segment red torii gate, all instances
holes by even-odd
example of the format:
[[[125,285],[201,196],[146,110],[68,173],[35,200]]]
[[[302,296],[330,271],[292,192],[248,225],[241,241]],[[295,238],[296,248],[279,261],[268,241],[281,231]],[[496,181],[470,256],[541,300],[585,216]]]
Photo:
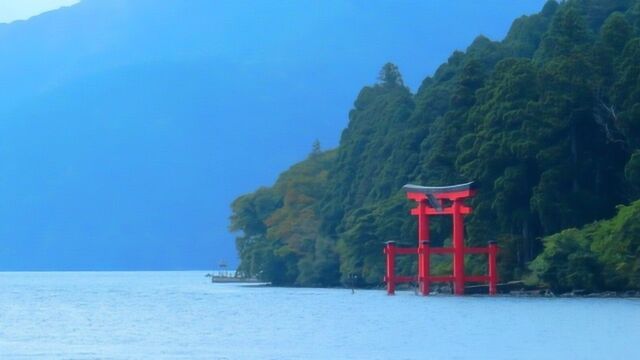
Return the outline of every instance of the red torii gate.
[[[487,247],[465,247],[464,240],[464,234],[463,215],[471,214],[471,208],[464,204],[464,200],[475,195],[476,191],[474,182],[464,184],[440,187],[427,187],[409,184],[402,187],[407,193],[408,199],[416,201],[418,206],[411,210],[411,214],[418,216],[418,248],[400,248],[392,241],[387,242],[384,251],[386,255],[386,275],[384,279],[387,284],[387,291],[389,295],[394,294],[396,284],[417,281],[419,285],[419,290],[422,295],[428,295],[430,282],[454,282],[454,294],[459,295],[464,294],[465,282],[487,282],[489,286],[489,294],[494,295],[497,290],[497,283],[498,279],[496,261],[498,249],[496,241],[490,241]],[[436,215],[453,215],[453,247],[430,247],[429,236],[429,216]],[[488,275],[464,276],[464,254],[488,254]],[[437,276],[430,275],[430,254],[453,254],[453,275]],[[396,276],[395,271],[395,255],[418,254],[418,276]]]

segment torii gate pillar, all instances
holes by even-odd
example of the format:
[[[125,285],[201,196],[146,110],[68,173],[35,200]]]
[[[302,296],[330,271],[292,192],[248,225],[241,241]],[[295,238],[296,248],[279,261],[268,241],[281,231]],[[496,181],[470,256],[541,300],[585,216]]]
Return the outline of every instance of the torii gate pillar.
[[[452,210],[453,224],[452,242],[454,250],[453,259],[454,292],[456,295],[460,295],[464,294],[464,231],[462,214],[460,212],[460,200],[458,199],[453,200]]]

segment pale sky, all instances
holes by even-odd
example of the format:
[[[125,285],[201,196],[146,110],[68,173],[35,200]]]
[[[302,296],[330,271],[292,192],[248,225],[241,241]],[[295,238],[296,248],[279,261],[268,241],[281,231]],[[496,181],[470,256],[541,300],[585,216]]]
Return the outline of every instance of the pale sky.
[[[44,12],[66,6],[72,5],[79,2],[81,0],[0,0],[0,23],[6,23],[18,20],[26,19]]]

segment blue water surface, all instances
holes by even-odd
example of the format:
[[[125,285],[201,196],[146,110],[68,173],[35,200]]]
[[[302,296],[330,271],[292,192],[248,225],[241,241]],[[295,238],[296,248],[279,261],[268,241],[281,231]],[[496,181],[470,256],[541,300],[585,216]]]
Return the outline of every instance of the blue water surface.
[[[418,296],[411,292],[401,292],[391,297],[379,290],[357,291],[353,295],[349,289],[321,289],[279,288],[210,283],[203,272],[25,272],[19,273],[0,273],[0,359],[538,359],[542,358],[593,359],[630,358],[638,354],[637,345],[640,340],[640,299],[549,298]]]

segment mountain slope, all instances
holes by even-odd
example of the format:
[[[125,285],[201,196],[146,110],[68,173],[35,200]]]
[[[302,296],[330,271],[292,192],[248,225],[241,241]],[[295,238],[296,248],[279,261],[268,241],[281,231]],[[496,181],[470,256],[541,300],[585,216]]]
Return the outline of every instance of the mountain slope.
[[[345,112],[359,84],[369,80],[376,68],[393,54],[402,54],[395,59],[414,71],[413,83],[450,51],[481,29],[491,36],[501,36],[512,14],[531,10],[535,4],[501,1],[484,8],[469,0],[445,5],[422,3],[390,5],[384,1],[362,4],[334,1],[314,3],[280,2],[109,0],[85,0],[78,4],[22,21],[0,25],[0,215],[0,269],[13,270],[46,269],[208,269],[224,258],[233,267],[236,255],[226,221],[232,199],[250,189],[272,182],[287,165],[305,157],[315,138],[332,147],[346,119]],[[443,42],[433,37],[452,23],[469,24]],[[478,21],[491,13],[498,14],[489,21]],[[428,43],[416,53],[414,44]]]

